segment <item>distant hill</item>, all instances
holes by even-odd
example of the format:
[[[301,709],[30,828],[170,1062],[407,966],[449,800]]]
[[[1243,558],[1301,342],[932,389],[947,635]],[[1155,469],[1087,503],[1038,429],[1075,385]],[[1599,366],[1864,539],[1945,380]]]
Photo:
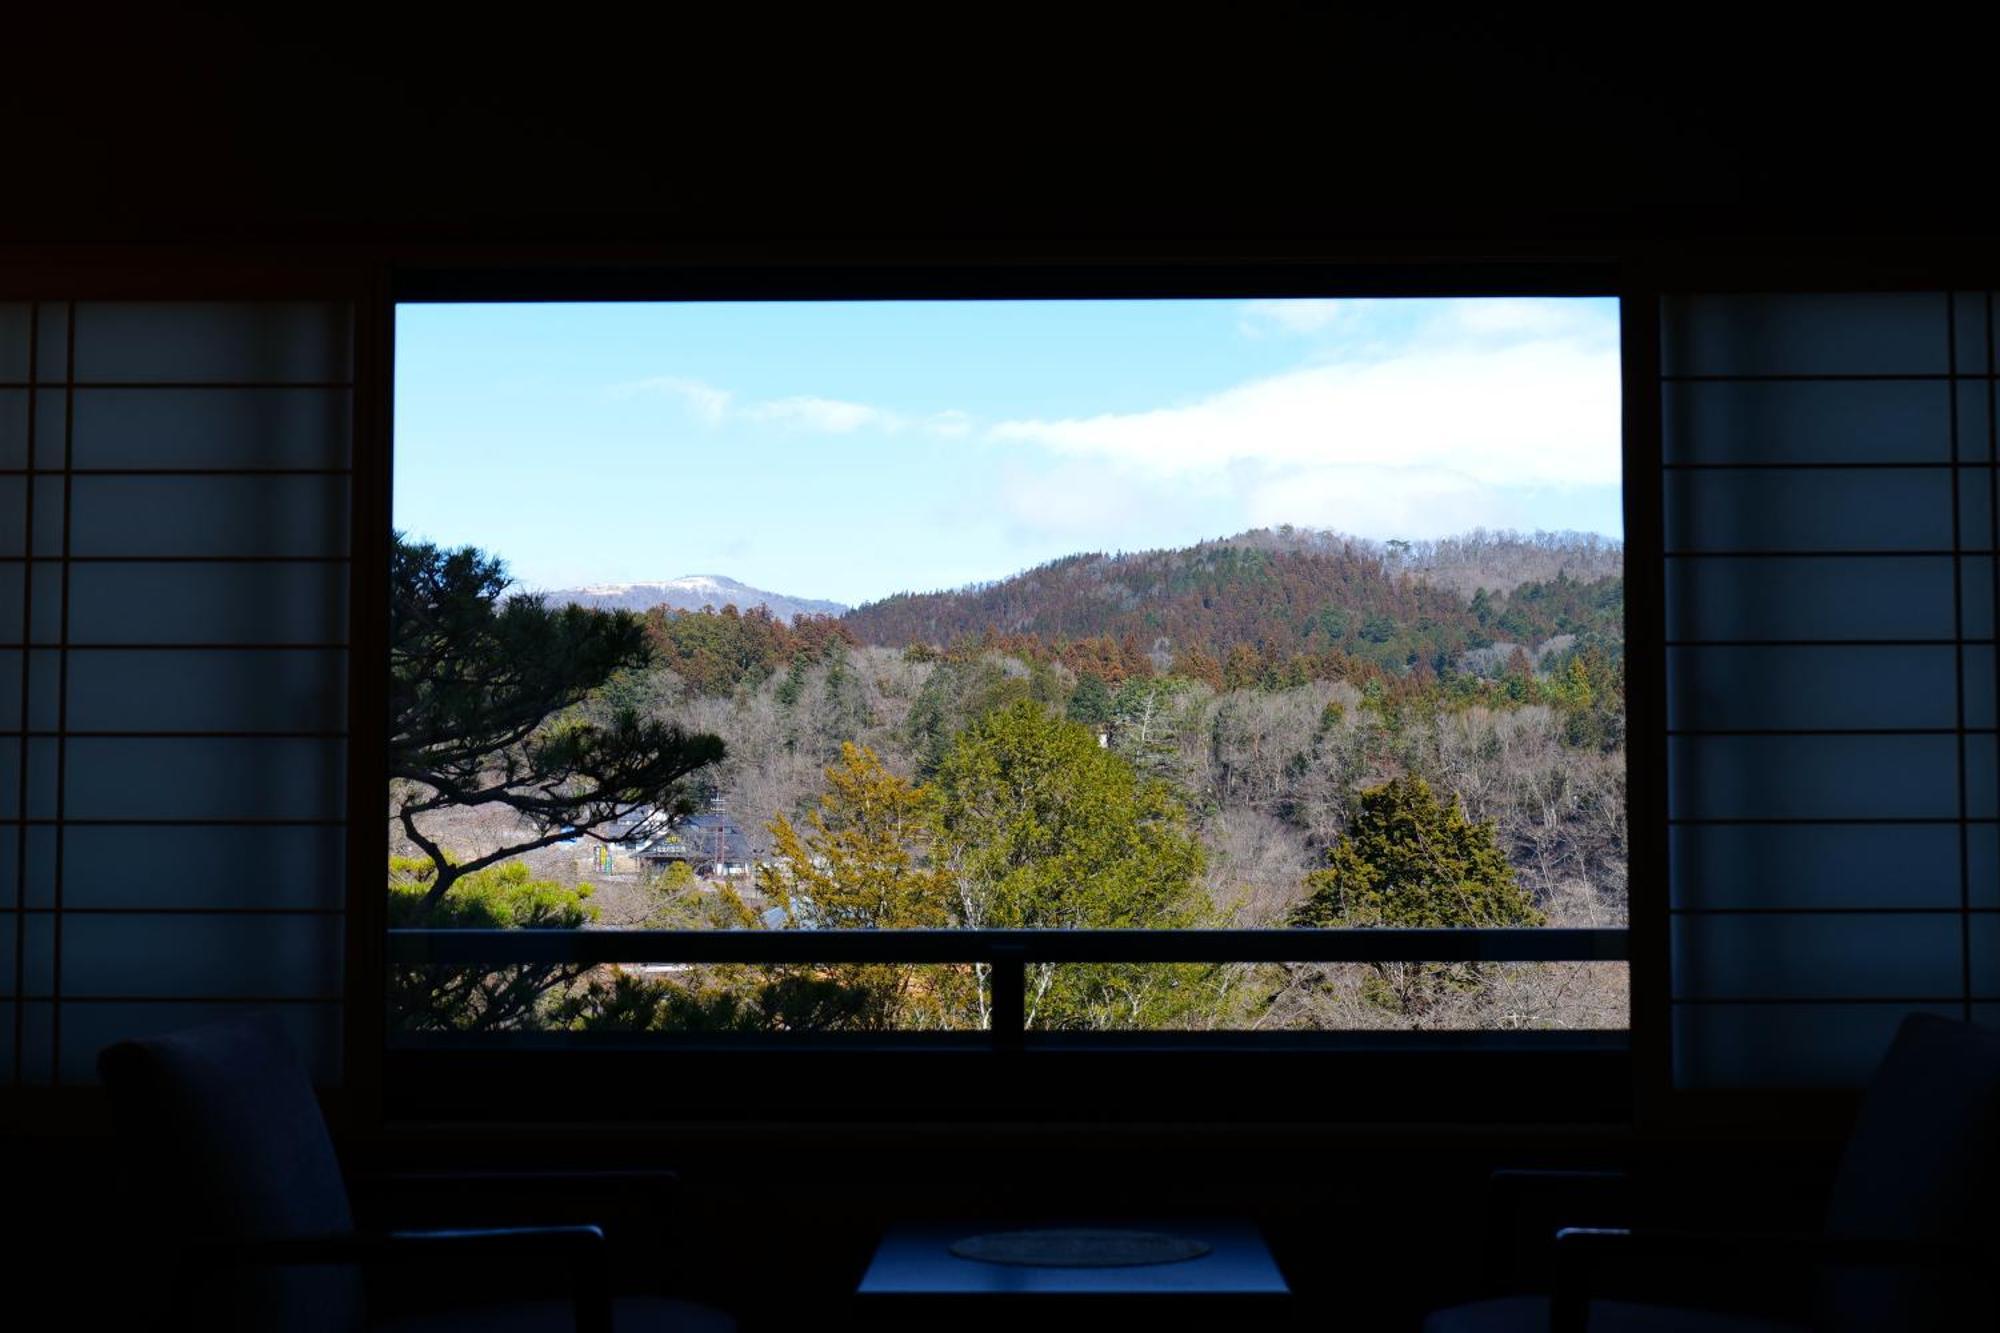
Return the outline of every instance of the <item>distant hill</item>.
[[[642,612],[661,606],[684,611],[697,611],[707,605],[718,610],[729,604],[744,612],[762,604],[775,618],[789,624],[802,615],[839,615],[849,608],[834,601],[793,597],[755,588],[725,576],[695,575],[657,582],[610,583],[547,591],[544,595],[550,604],[571,603],[588,607]]]
[[[1536,645],[1562,634],[1622,637],[1622,549],[1600,537],[1574,534],[1477,533],[1443,542],[1378,544],[1302,528],[1258,530],[1181,549],[1065,557],[1000,581],[949,591],[894,596],[849,611],[840,622],[860,642],[899,646],[922,642],[942,647],[973,639],[1033,639],[1049,646],[1105,639],[1157,659],[1190,650],[1220,658],[1240,644],[1281,656],[1339,651],[1390,666],[1447,660],[1500,641]]]

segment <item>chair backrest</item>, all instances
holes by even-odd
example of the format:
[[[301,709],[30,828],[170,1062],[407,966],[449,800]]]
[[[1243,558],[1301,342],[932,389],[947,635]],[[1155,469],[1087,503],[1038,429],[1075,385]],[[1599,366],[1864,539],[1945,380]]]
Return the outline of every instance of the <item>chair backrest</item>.
[[[1957,1242],[1990,1246],[2000,1234],[2000,1210],[1993,1204],[2000,1185],[2000,1033],[1932,1015],[1913,1014],[1904,1021],[1865,1094],[1835,1179],[1825,1225],[1830,1237]],[[1983,1299],[1991,1313],[1991,1274],[1971,1273],[1969,1285],[1940,1270],[1842,1267],[1830,1270],[1824,1291],[1826,1321],[1835,1328],[1899,1329],[1961,1326],[1959,1303]]]
[[[120,1130],[168,1243],[181,1240],[248,1241],[343,1235],[354,1225],[344,1180],[307,1071],[276,1021],[259,1016],[115,1045],[101,1052],[98,1064]],[[364,1322],[359,1272],[340,1266],[295,1266],[271,1269],[245,1268],[223,1287],[239,1326],[350,1333]]]

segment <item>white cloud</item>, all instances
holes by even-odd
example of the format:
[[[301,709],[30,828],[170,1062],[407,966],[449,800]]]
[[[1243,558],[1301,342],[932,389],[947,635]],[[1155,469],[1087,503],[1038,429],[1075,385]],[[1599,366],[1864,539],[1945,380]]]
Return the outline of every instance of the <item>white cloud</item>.
[[[718,424],[729,414],[733,396],[729,391],[717,388],[697,379],[675,376],[658,376],[618,386],[613,390],[622,396],[640,394],[666,396],[680,401],[695,415],[710,424]]]
[[[697,380],[664,375],[624,388],[668,396],[709,425],[743,424],[828,435],[917,433],[939,440],[978,440],[1001,449],[1007,473],[986,499],[996,517],[1014,530],[1098,544],[1166,540],[1170,525],[1220,531],[1238,524],[1301,523],[1372,536],[1436,536],[1477,526],[1615,525],[1621,466],[1617,324],[1607,303],[1525,299],[1412,302],[1396,311],[1373,301],[1250,301],[1239,307],[1243,330],[1300,336],[1303,361],[1295,367],[1188,400],[1141,410],[982,422],[959,410],[918,413],[812,393],[750,400]]]
[[[1488,486],[1615,485],[1621,473],[1617,351],[1575,339],[1539,339],[1496,348],[1449,347],[1411,350],[1372,361],[1320,364],[1245,383],[1184,405],[1083,417],[1005,421],[991,428],[992,439],[1038,444],[1063,455],[1112,459],[1136,471],[1161,477],[1203,475],[1245,465],[1262,474],[1362,468],[1459,476]]]
[[[1051,467],[1031,468],[1016,466],[1006,468],[996,492],[990,497],[1016,532],[1038,536],[1054,536],[1079,547],[1099,544],[1129,523],[1138,497],[1132,487],[1119,485],[1117,476],[1101,466],[1084,463],[1058,463]]]
[[[953,409],[936,413],[925,419],[924,426],[930,433],[943,438],[962,438],[970,434],[974,425],[973,418],[964,412]]]
[[[1445,330],[1455,329],[1471,336],[1549,338],[1573,337],[1602,342],[1616,337],[1616,322],[1605,318],[1601,307],[1571,299],[1505,298],[1452,301],[1438,328]]]
[[[1273,471],[1257,477],[1244,487],[1245,517],[1255,527],[1288,523],[1329,528],[1366,536],[1439,537],[1482,527],[1536,526],[1519,511],[1514,495],[1464,475],[1443,469],[1351,466]]]
[[[1622,479],[1617,328],[1600,305],[1532,300],[1431,303],[1407,311],[1414,319],[1399,332],[1371,331],[1369,319],[1343,324],[1337,302],[1307,303],[1288,327],[1302,331],[1331,330],[1334,340],[1306,364],[1187,401],[1148,410],[1002,421],[989,428],[987,439],[1054,454],[1057,467],[1086,463],[1117,470],[1133,486],[1153,495],[1210,494],[1250,524],[1306,523],[1369,536],[1436,536],[1479,526],[1568,526],[1554,515],[1600,513]],[[1249,303],[1244,312],[1269,310],[1267,325],[1292,303]]]
[[[615,396],[651,395],[673,399],[706,424],[713,426],[729,421],[746,421],[843,436],[865,429],[892,433],[917,428],[940,438],[959,439],[972,434],[975,419],[963,411],[949,409],[918,417],[866,403],[814,395],[795,395],[759,401],[740,402],[734,393],[686,376],[658,376],[611,387]]]
[[[766,401],[746,408],[741,413],[747,419],[836,434],[846,434],[868,427],[893,430],[901,429],[906,422],[900,415],[868,404],[808,395],[801,395]]]
[[[1328,299],[1264,299],[1245,302],[1239,312],[1239,330],[1248,336],[1260,337],[1269,332],[1300,334],[1319,332],[1341,320],[1347,313],[1346,302]]]

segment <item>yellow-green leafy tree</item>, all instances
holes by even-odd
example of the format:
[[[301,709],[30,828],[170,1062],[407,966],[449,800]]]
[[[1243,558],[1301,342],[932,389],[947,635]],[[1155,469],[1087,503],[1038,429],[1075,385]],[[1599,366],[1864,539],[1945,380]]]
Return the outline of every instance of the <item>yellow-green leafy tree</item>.
[[[846,741],[838,762],[825,769],[826,787],[801,827],[782,815],[770,824],[774,856],[759,872],[758,887],[782,909],[788,926],[821,929],[937,928],[952,924],[950,876],[932,862],[935,824],[930,792],[888,770],[872,749]],[[887,964],[844,964],[788,972],[780,979],[793,993],[789,1007],[810,1016],[816,1026],[873,1029],[936,1025],[946,1020],[948,984],[937,970]]]

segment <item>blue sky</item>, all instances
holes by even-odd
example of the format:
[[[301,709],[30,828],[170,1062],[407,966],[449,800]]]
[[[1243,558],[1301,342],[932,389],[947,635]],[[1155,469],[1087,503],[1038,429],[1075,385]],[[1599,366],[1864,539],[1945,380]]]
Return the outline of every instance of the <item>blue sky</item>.
[[[720,574],[778,593],[850,602],[1001,577],[1069,552],[1177,546],[1283,521],[1378,539],[1446,536],[1479,526],[1620,533],[1617,304],[1612,299],[763,303],[403,305],[397,319],[395,523],[414,536],[494,551],[529,589]]]

